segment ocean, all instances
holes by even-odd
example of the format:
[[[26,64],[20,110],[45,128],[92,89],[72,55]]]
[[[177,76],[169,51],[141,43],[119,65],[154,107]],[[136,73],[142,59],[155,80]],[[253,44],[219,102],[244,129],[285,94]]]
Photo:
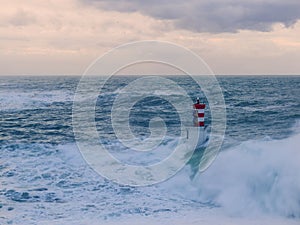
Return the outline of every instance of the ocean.
[[[197,167],[201,158],[201,149],[195,153],[185,166],[176,174],[163,182],[141,187],[135,187],[117,183],[100,175],[85,161],[76,144],[72,121],[72,110],[74,97],[80,77],[62,76],[5,76],[0,79],[0,224],[188,224],[300,224],[300,76],[217,76],[226,104],[226,130],[223,144],[217,157],[206,171],[199,173]],[[166,124],[165,138],[154,152],[134,152],[119,141],[111,122],[111,112],[113,103],[125,86],[141,77],[133,76],[114,76],[105,86],[105,93],[98,96],[95,108],[95,119],[100,143],[106,147],[111,154],[119,160],[134,165],[141,165],[157,163],[171,154],[178,141],[181,129],[180,117],[174,106],[164,99],[172,96],[180,102],[180,97],[176,91],[167,88],[136,103],[130,112],[128,124],[132,133],[139,139],[151,138],[151,119],[159,117]],[[206,98],[189,76],[165,76],[186,91],[194,101],[198,96],[207,105],[205,123],[208,141],[212,122],[209,104]],[[192,117],[191,109],[186,109],[187,115]]]

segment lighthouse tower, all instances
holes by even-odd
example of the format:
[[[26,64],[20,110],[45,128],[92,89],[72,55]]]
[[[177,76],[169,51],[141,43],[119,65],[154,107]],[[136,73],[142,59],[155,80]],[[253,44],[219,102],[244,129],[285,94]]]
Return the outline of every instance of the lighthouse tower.
[[[199,98],[197,98],[197,102],[193,105],[194,112],[193,114],[194,118],[193,123],[194,121],[194,127],[198,127],[199,131],[199,144],[205,143],[203,142],[205,141],[204,138],[205,138],[204,131],[205,124],[204,120],[205,110],[206,105],[200,102]]]

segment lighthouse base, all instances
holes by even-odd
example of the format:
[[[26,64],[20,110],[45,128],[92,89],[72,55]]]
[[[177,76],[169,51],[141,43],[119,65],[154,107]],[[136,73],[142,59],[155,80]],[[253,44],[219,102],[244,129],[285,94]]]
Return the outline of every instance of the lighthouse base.
[[[186,137],[187,139],[191,138],[190,136],[191,132],[197,132],[198,130],[198,139],[196,147],[196,149],[200,147],[204,147],[202,146],[208,141],[208,137],[207,136],[205,127],[191,127],[187,128],[187,137]]]

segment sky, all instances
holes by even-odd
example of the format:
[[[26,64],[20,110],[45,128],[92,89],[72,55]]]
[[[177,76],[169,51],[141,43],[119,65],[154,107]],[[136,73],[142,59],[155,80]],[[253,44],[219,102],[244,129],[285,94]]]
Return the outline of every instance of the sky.
[[[0,75],[81,75],[89,65],[98,57],[115,47],[128,42],[148,40],[168,41],[188,48],[196,53],[208,64],[215,74],[226,75],[287,75],[300,74],[300,0],[150,0],[25,0],[0,0]]]

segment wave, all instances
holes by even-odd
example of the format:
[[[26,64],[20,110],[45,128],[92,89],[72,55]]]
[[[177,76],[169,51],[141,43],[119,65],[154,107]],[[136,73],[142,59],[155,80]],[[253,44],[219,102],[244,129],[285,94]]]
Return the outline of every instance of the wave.
[[[177,202],[181,202],[177,197],[188,200],[192,203],[198,202],[201,205],[205,205],[212,208],[220,208],[226,215],[238,217],[247,217],[271,215],[273,217],[295,218],[300,220],[300,177],[298,172],[300,169],[300,131],[300,120],[298,120],[292,129],[294,132],[290,137],[283,139],[273,139],[268,137],[258,140],[249,140],[238,144],[234,144],[221,151],[214,163],[204,172],[191,179],[193,172],[189,165],[172,178],[164,183],[155,186],[168,196],[172,193],[173,197]],[[114,153],[127,162],[133,163],[144,158],[142,157],[134,157],[126,151],[114,151]],[[69,163],[78,165],[78,161],[79,156],[72,151],[68,152],[64,147],[64,159]],[[174,142],[172,141],[166,145],[162,146],[160,150],[172,149]],[[154,157],[148,154],[145,160]],[[120,145],[113,146],[120,150]],[[147,191],[153,192],[152,187]]]
[[[5,91],[0,93],[0,111],[13,110],[19,110],[32,109],[48,107],[51,104],[57,102],[71,102],[73,99],[73,94],[69,91],[61,91],[57,90],[49,91],[34,91],[30,92],[22,91],[17,91],[13,90],[11,91]]]
[[[2,211],[12,209],[13,214],[6,214],[0,221],[11,221],[15,224],[22,224],[24,220],[24,215],[34,221],[57,224],[61,224],[67,221],[73,224],[96,224],[100,221],[109,224],[135,224],[137,218],[139,224],[165,224],[171,220],[171,224],[214,224],[222,222],[222,224],[296,224],[300,217],[300,178],[298,174],[299,168],[300,153],[298,148],[300,140],[300,125],[298,121],[294,128],[294,134],[288,138],[279,140],[268,138],[257,140],[250,140],[228,148],[220,153],[215,161],[208,169],[191,180],[191,169],[187,166],[170,180],[160,184],[142,188],[133,188],[114,184],[96,174],[85,162],[76,147],[75,143],[63,144],[58,146],[34,144],[17,144],[5,147],[2,152],[3,165],[0,169],[3,181],[2,200]],[[172,149],[172,141],[161,147],[161,150],[168,148]],[[52,212],[48,215],[39,205],[43,205]],[[126,157],[125,153],[119,157],[124,157],[129,161],[134,160]],[[90,218],[91,221],[84,221],[83,218]],[[33,207],[28,211],[28,203]],[[119,144],[114,147],[119,148]]]
[[[192,181],[188,179],[192,171],[187,168],[163,185],[165,189],[172,190],[176,194],[189,199],[221,208],[227,214],[231,216],[264,215],[269,214],[289,218],[300,218],[300,178],[299,174],[300,168],[300,124],[298,120],[294,128],[294,134],[288,138],[279,140],[274,140],[269,137],[259,140],[249,140],[227,149],[219,154],[216,160],[207,170],[202,173],[197,175]]]

